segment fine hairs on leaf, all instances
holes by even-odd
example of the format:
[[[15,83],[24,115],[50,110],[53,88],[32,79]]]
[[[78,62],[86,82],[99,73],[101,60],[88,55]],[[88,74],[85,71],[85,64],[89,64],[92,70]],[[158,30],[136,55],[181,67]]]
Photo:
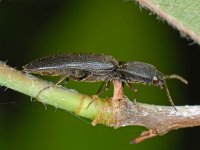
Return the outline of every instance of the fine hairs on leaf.
[[[167,21],[168,24],[172,26],[176,29],[180,31],[180,33],[181,37],[185,37],[187,39],[191,39],[195,41],[193,42],[200,44],[200,27],[199,29],[200,23],[200,5],[199,1],[195,0],[178,0],[174,1],[170,0],[134,0],[137,2],[143,7],[148,9],[155,14],[164,20]]]

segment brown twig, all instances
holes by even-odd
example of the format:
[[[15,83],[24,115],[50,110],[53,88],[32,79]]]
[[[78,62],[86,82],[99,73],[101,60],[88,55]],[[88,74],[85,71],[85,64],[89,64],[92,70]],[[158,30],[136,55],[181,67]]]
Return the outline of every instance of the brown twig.
[[[172,106],[160,106],[138,103],[136,105],[125,98],[125,97],[121,98],[123,93],[122,83],[119,81],[114,81],[114,100],[109,100],[110,105],[105,105],[101,110],[101,117],[96,120],[95,118],[95,124],[93,123],[94,126],[98,123],[103,123],[101,122],[101,118],[103,118],[105,124],[104,116],[103,114],[109,115],[108,114],[109,110],[112,110],[111,113],[109,122],[106,123],[109,127],[110,126],[117,128],[127,126],[141,126],[145,127],[150,130],[148,131],[144,131],[139,137],[132,141],[132,143],[139,143],[146,139],[148,139],[154,137],[158,135],[163,135],[172,130],[189,127],[199,126],[200,124],[200,106],[177,106],[177,111],[174,110]],[[116,101],[118,97],[120,100]]]

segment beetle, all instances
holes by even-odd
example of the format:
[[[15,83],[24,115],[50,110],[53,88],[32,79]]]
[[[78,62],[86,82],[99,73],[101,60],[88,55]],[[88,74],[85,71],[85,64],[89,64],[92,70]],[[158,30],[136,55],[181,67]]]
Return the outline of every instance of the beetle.
[[[42,58],[37,59],[31,62],[24,66],[23,72],[43,75],[60,76],[62,77],[55,85],[59,84],[66,79],[71,79],[76,81],[89,82],[97,82],[104,81],[97,92],[97,95],[101,94],[104,83],[106,84],[105,92],[109,89],[111,80],[118,80],[126,84],[131,90],[135,92],[134,102],[136,102],[135,98],[136,98],[137,89],[133,85],[133,83],[139,83],[153,85],[161,87],[165,92],[172,106],[176,109],[171,97],[165,79],[177,79],[181,81],[186,84],[189,82],[180,76],[175,74],[169,75],[165,75],[158,70],[157,68],[150,64],[142,62],[135,61],[131,62],[120,62],[116,60],[116,59],[109,55],[97,54],[75,53],[69,54],[61,54],[53,55]],[[46,87],[38,93],[38,95],[44,90],[50,87]]]
[[[133,85],[133,83],[140,83],[146,85],[146,84],[153,85],[161,87],[162,90],[163,88],[165,92],[169,100],[169,101],[174,108],[176,110],[175,106],[170,95],[166,82],[166,79],[177,79],[181,81],[186,84],[188,84],[188,81],[182,77],[176,74],[166,75],[165,75],[158,70],[157,68],[150,64],[142,62],[132,61],[134,62],[129,62],[125,63],[121,62],[116,70],[117,75],[116,76],[115,78],[124,82],[131,90],[135,92],[134,100],[135,102],[135,98],[137,91],[137,90]]]
[[[97,92],[97,96],[98,95],[102,92],[102,88],[104,84],[104,82],[106,83],[106,87],[105,91],[109,89],[110,84],[109,80],[110,81],[119,63],[116,59],[109,55],[99,54],[76,53],[75,53],[71,53],[67,54],[60,54],[52,55],[42,58],[37,59],[31,62],[24,66],[23,65],[24,72],[42,75],[59,76],[61,76],[61,78],[55,85],[59,84],[66,79],[69,79],[77,81],[90,82],[97,82],[104,81]],[[38,95],[42,92],[40,91]]]

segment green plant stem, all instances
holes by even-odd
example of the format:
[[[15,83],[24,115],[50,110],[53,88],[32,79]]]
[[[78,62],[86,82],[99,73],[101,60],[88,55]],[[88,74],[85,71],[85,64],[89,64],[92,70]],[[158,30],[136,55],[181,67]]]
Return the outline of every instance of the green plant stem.
[[[117,128],[127,126],[133,126],[137,125],[145,127],[149,129],[149,131],[146,131],[133,141],[133,143],[138,143],[146,139],[159,135],[163,135],[172,130],[189,127],[200,126],[200,106],[176,106],[177,110],[176,112],[172,106],[160,106],[138,103],[136,105],[123,96],[123,86],[122,82],[117,80],[113,81],[114,87],[114,91],[113,98],[108,100],[103,100],[99,98],[95,98],[95,101],[92,103],[90,102],[94,100],[93,96],[88,96],[81,94],[76,91],[56,86],[52,83],[47,82],[39,79],[29,74],[26,74],[20,71],[18,71],[8,66],[4,63],[0,61],[0,85],[12,89],[30,96],[34,98],[38,96],[37,100],[43,103],[75,113],[80,116],[88,118],[93,120],[92,124],[95,125],[99,123],[112,127]],[[46,89],[41,92],[45,87]],[[89,107],[88,106],[91,103]]]
[[[48,104],[53,106],[59,108],[72,112],[76,113],[81,116],[88,118],[93,119],[97,116],[98,111],[94,104],[92,103],[88,109],[86,109],[89,103],[93,100],[91,97],[81,94],[76,91],[56,86],[55,87],[53,83],[46,82],[39,79],[29,74],[23,73],[7,66],[6,65],[5,63],[1,62],[0,65],[0,85],[3,86],[7,87],[22,93],[28,95],[33,98],[37,98],[36,97],[41,90],[47,87],[50,87],[41,92],[38,97],[37,100],[45,104]],[[98,98],[97,97],[98,104],[101,105],[102,101]]]

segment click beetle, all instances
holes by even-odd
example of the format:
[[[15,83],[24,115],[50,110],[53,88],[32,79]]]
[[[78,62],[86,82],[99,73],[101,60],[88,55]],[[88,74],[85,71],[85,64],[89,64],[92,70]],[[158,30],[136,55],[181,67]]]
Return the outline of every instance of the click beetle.
[[[116,60],[116,59],[109,55],[97,54],[75,53],[70,54],[61,54],[53,55],[42,58],[37,59],[31,62],[24,66],[24,72],[43,75],[59,76],[63,77],[56,83],[56,85],[60,83],[65,79],[69,79],[77,81],[90,82],[98,82],[103,81],[103,83],[98,90],[97,95],[98,95],[102,92],[102,88],[105,82],[106,84],[105,92],[109,88],[111,80],[118,80],[124,83],[133,91],[137,94],[137,89],[133,85],[133,83],[139,83],[153,85],[161,87],[165,92],[172,106],[176,109],[171,97],[165,79],[177,79],[181,81],[186,84],[189,83],[185,79],[180,76],[175,74],[169,75],[165,75],[158,70],[157,68],[152,65],[147,63],[134,61],[132,62],[120,62]],[[42,92],[40,91],[38,95]],[[135,101],[136,94],[134,98]]]

